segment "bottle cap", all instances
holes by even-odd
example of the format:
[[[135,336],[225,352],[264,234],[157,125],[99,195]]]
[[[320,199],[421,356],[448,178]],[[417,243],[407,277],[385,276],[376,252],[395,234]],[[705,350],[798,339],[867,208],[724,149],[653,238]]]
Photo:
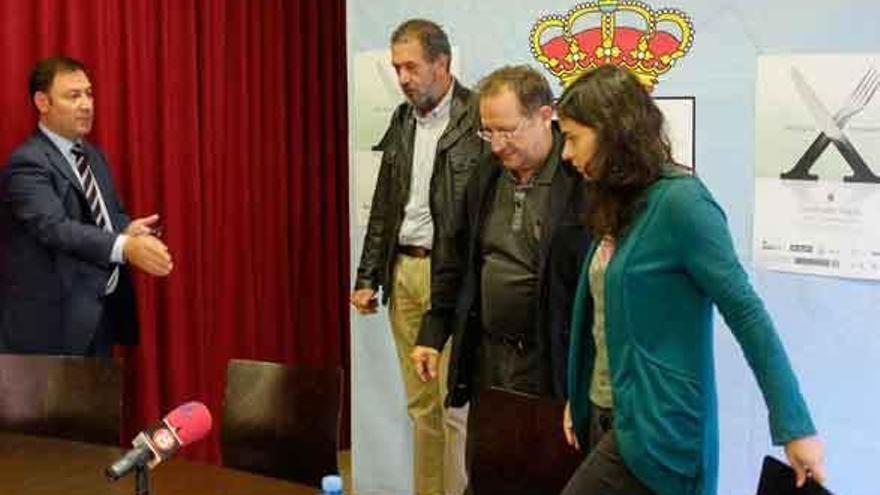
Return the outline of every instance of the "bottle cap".
[[[323,476],[321,481],[321,485],[322,491],[329,493],[337,492],[341,493],[343,486],[341,477],[337,474]]]

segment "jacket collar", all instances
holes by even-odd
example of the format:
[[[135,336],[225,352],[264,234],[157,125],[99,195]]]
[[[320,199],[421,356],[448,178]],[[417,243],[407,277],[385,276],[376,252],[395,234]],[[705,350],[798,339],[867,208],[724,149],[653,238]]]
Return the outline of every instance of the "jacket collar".
[[[468,125],[468,119],[473,119],[475,112],[475,106],[472,101],[473,93],[460,84],[456,79],[453,84],[449,124],[439,140],[437,146],[438,153],[447,149],[466,133],[476,131],[473,125]]]
[[[542,255],[547,256],[550,242],[553,238],[560,220],[565,218],[568,210],[582,208],[582,205],[575,201],[577,189],[583,187],[583,182],[579,173],[566,161],[562,160],[561,156],[563,144],[563,137],[557,122],[554,121],[552,126],[554,143],[551,153],[557,159],[557,166],[551,182],[551,192],[548,208],[548,217],[544,223],[545,230],[542,234],[542,240],[546,240],[542,244]]]
[[[54,167],[67,179],[74,184],[82,192],[82,187],[79,179],[75,174],[73,168],[65,157],[63,153],[58,146],[42,129],[38,128],[33,134],[39,144],[43,147],[46,153],[49,163]]]

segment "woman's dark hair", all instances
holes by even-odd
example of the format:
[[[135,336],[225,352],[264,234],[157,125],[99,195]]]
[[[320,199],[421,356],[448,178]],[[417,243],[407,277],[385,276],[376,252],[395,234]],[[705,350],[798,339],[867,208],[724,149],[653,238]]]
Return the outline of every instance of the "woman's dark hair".
[[[596,133],[597,149],[591,163],[591,178],[587,203],[586,222],[595,235],[619,237],[624,233],[643,204],[645,190],[659,178],[664,167],[672,163],[669,141],[664,131],[664,117],[646,89],[631,72],[612,65],[604,65],[580,77],[564,91],[557,105],[557,113],[560,119],[567,119],[590,128]]]

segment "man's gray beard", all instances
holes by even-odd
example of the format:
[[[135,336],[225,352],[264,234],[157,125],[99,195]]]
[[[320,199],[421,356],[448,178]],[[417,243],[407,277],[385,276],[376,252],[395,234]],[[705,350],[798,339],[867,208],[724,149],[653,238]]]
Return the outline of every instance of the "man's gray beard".
[[[439,102],[440,101],[429,94],[427,94],[416,100],[411,100],[411,104],[422,113],[426,113],[432,110],[436,107]]]

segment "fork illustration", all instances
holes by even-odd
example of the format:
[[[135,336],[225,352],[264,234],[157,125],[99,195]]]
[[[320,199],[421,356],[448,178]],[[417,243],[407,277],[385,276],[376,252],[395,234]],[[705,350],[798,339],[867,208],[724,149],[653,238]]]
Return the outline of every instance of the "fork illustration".
[[[847,99],[834,115],[833,119],[842,130],[849,120],[864,109],[874,96],[880,86],[880,71],[872,67],[869,67]],[[809,170],[819,157],[831,143],[831,139],[823,132],[817,136],[792,169],[779,175],[784,179],[816,180],[818,176],[809,173]]]

